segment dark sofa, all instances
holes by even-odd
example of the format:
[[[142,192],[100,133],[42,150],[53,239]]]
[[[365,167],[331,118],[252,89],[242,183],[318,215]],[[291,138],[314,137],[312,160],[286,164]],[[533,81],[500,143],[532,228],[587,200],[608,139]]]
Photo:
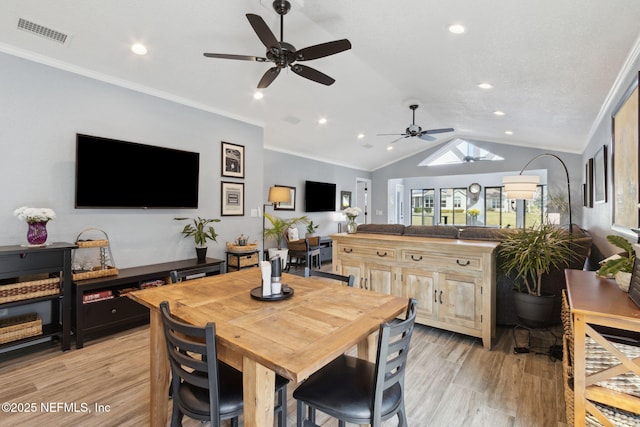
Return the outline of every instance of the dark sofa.
[[[363,224],[358,226],[357,233],[400,235],[419,237],[444,238],[467,240],[502,241],[507,233],[513,233],[517,229],[504,229],[484,227],[444,225],[428,226],[407,226],[395,224]],[[514,325],[518,323],[513,301],[513,280],[501,271],[501,261],[499,255],[496,260],[497,275],[496,280],[496,323],[500,325]],[[556,299],[554,306],[553,317],[554,322],[560,324],[561,298],[561,290],[566,288],[564,268],[555,270],[543,276],[543,291],[555,295]],[[583,269],[590,255],[592,243],[592,239],[590,233],[574,225],[573,230],[575,240],[577,256],[572,260],[568,268],[577,269]]]

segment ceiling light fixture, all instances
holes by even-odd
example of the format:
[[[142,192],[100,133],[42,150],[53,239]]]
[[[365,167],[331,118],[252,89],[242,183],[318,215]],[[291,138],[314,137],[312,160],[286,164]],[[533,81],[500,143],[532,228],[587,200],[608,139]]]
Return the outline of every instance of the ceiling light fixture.
[[[505,134],[509,135],[513,135],[513,131],[508,130],[504,132]]]
[[[361,133],[360,132],[357,136],[358,139],[363,139],[365,136],[365,134]]]
[[[387,148],[387,151],[392,151],[393,150],[393,146],[389,145]]]
[[[257,100],[263,99],[264,95],[263,92],[258,91],[253,94],[253,98]]]
[[[494,111],[493,114],[499,116],[503,116],[506,114],[503,111],[497,110],[498,111]]]
[[[323,117],[324,118],[320,118],[318,121],[318,123],[322,125],[322,124],[326,124],[327,123],[327,119]]]
[[[466,29],[463,25],[459,24],[453,24],[448,27],[449,32],[450,32],[454,34],[464,34],[466,31]]]
[[[140,43],[136,43],[131,46],[131,51],[136,54],[139,55],[143,55],[147,54],[148,50],[147,51],[147,47]]]
[[[477,85],[477,86],[482,89],[489,90],[487,89],[492,89],[493,87],[494,86],[489,83],[484,82]]]

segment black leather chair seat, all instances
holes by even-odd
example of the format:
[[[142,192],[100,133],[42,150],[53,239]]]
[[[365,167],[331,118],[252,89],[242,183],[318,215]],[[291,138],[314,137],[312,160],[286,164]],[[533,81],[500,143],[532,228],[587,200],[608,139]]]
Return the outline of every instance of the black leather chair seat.
[[[372,399],[375,380],[375,364],[358,358],[343,355],[338,358],[322,369],[322,375],[312,375],[295,390],[293,394],[294,398],[304,401],[321,411],[334,417],[356,423],[354,420],[362,420],[366,423],[372,418]],[[402,392],[399,383],[384,391],[381,408],[382,417],[395,411],[402,402]]]
[[[218,361],[218,369],[220,396],[219,401],[220,414],[224,418],[224,414],[230,414],[239,411],[243,409],[243,380],[242,373],[221,361]],[[191,411],[201,415],[206,416],[210,413],[209,402],[209,394],[208,390],[186,383],[179,390],[180,402]],[[276,374],[276,391],[287,384],[288,380]]]

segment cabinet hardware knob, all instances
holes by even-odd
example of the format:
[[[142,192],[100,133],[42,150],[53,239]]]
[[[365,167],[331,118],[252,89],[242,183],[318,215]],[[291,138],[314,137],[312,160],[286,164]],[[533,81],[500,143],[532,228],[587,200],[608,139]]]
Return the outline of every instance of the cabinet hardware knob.
[[[352,248],[346,249],[348,248],[343,248],[343,251],[347,253],[351,253],[353,250]]]
[[[378,251],[376,252],[379,257],[383,257],[387,256],[387,252],[382,253],[382,254]]]
[[[413,255],[411,255],[411,259],[414,261],[420,261],[424,258],[422,256],[416,257]]]
[[[111,311],[111,314],[116,314],[117,311],[114,307]]]
[[[457,258],[456,263],[461,266],[466,266],[470,264],[470,260],[467,260],[463,262],[459,259],[458,260]]]
[[[20,253],[19,256],[22,260],[23,259],[27,257],[27,253]]]
[[[442,299],[442,295],[443,291],[441,289],[439,296],[440,301],[439,301],[441,305],[443,303]]]

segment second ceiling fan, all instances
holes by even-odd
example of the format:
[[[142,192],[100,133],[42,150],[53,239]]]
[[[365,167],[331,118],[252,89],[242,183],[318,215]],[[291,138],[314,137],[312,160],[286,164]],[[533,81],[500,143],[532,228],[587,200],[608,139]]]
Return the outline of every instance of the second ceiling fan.
[[[418,107],[417,103],[409,106],[413,113],[413,117],[412,124],[408,126],[403,134],[378,134],[378,136],[387,136],[394,135],[401,136],[390,143],[394,143],[402,139],[412,137],[417,137],[424,140],[433,141],[437,138],[435,138],[430,135],[440,133],[453,132],[454,130],[453,128],[449,128],[435,129],[424,130],[419,126],[415,124],[415,111]]]
[[[264,62],[273,62],[274,66],[267,70],[261,79],[257,87],[261,89],[267,88],[275,79],[283,68],[289,67],[292,71],[300,76],[325,85],[330,85],[334,83],[335,79],[311,67],[296,63],[296,61],[307,61],[332,55],[350,49],[351,45],[348,39],[343,39],[311,46],[298,50],[291,44],[284,42],[283,35],[284,16],[288,13],[291,7],[290,2],[285,0],[274,0],[273,7],[280,16],[280,42],[275,36],[261,17],[254,14],[245,14],[258,37],[267,49],[266,57],[228,54],[204,53],[204,57]]]

